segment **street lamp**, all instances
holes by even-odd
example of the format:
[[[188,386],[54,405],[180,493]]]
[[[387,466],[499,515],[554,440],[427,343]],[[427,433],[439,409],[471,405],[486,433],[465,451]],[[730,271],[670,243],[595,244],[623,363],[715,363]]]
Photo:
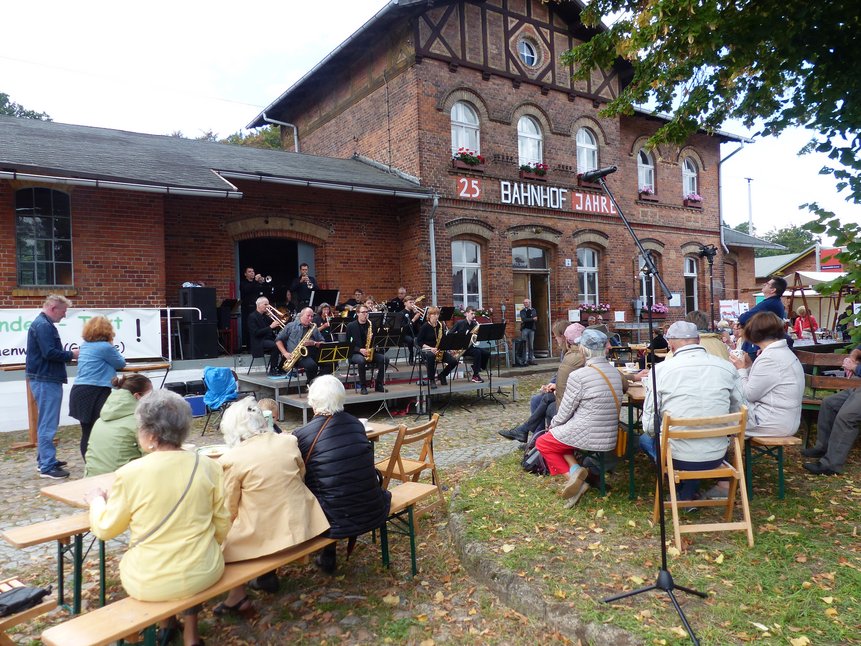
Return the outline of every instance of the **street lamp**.
[[[717,254],[717,248],[713,245],[700,245],[699,257],[707,259],[709,267],[710,310],[710,329],[714,331],[715,320],[714,303],[713,276],[713,267],[714,259]]]

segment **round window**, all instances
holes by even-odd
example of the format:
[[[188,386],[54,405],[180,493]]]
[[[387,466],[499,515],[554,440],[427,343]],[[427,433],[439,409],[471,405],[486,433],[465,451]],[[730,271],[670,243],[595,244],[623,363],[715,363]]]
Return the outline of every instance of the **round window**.
[[[528,39],[521,39],[518,44],[518,53],[521,60],[524,64],[530,67],[536,66],[538,62],[538,57],[536,47]]]

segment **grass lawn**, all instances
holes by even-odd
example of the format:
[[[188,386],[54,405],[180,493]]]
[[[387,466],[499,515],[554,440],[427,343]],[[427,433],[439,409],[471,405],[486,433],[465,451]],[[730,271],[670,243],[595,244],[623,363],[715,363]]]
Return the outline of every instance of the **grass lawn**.
[[[755,534],[755,548],[749,548],[743,532],[685,535],[682,554],[670,547],[669,569],[677,583],[709,594],[705,601],[677,590],[676,596],[703,644],[757,643],[794,644],[861,644],[861,470],[858,451],[853,452],[851,468],[843,476],[819,477],[805,475],[797,450],[786,452],[787,495],[784,501],[776,499],[776,466],[768,462],[758,464],[754,473],[754,498],[750,504]],[[689,643],[686,633],[665,592],[651,592],[611,605],[601,602],[604,597],[653,583],[660,565],[659,528],[651,522],[654,480],[643,454],[637,457],[637,500],[628,500],[626,467],[607,479],[613,489],[605,499],[590,490],[574,510],[565,509],[560,495],[561,479],[527,474],[519,468],[519,454],[500,461],[462,483],[451,511],[465,515],[468,537],[487,546],[502,565],[539,589],[547,600],[566,603],[585,620],[618,625],[651,644]],[[719,513],[714,509],[701,509],[696,514],[704,518]],[[668,510],[668,545],[672,545],[672,520]]]

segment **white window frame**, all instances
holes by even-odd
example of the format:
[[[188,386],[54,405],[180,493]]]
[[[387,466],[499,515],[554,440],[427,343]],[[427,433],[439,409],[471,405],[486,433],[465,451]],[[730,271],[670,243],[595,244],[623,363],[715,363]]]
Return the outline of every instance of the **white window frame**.
[[[471,240],[453,240],[451,244],[452,262],[452,295],[453,305],[462,309],[470,305],[482,309],[482,278],[481,255],[481,245]],[[468,291],[469,275],[469,270],[476,270],[478,279],[478,293]],[[463,259],[468,256],[465,252],[467,245],[475,246],[477,262],[467,262]],[[463,270],[462,283],[459,287],[454,284],[454,277],[459,269]]]
[[[477,112],[469,103],[462,101],[458,101],[452,106],[450,114],[451,120],[451,148],[453,157],[460,148],[465,148],[480,154],[480,120]]]
[[[519,166],[527,164],[533,165],[543,163],[543,135],[540,125],[534,117],[524,115],[519,118],[517,127],[518,137]]]
[[[696,163],[689,157],[684,159],[682,166],[683,192],[683,198],[690,194],[699,194],[698,187],[698,168]]]
[[[577,173],[584,173],[598,168],[598,147],[596,135],[588,128],[579,128],[576,137],[576,147],[577,169]]]
[[[658,302],[655,297],[655,279],[654,275],[649,276],[650,280],[651,281],[647,282],[647,275],[641,271],[645,264],[644,259],[642,255],[638,255],[639,268],[638,272],[640,276],[640,297],[641,309],[645,310],[647,303],[647,294],[651,292],[653,305]],[[652,252],[652,258],[657,266],[657,260],[655,254]]]
[[[651,189],[652,193],[656,193],[655,186],[655,169],[654,160],[651,154],[642,149],[637,153],[638,185],[638,191],[642,191],[645,189]]]
[[[685,302],[686,314],[699,309],[698,302],[698,269],[697,258],[690,256],[684,257],[684,266],[683,270],[685,289]],[[693,295],[693,305],[692,309],[688,307],[689,296]],[[689,285],[691,289],[689,292]]]
[[[517,49],[520,60],[528,67],[534,67],[538,65],[539,60],[537,48],[527,39],[523,38],[518,42]]]
[[[600,272],[599,265],[600,259],[599,252],[591,247],[579,247],[576,252],[577,256],[578,286],[578,299],[580,304],[584,303],[599,304],[599,282]],[[594,281],[595,293],[591,293],[588,288],[590,276]]]

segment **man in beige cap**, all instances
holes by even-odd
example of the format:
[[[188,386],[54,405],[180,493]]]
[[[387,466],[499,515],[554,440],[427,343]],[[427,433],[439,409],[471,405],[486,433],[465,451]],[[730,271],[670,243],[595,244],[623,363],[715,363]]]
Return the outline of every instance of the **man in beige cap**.
[[[673,358],[654,366],[658,408],[661,415],[668,412],[675,417],[701,417],[722,415],[739,411],[744,402],[738,372],[730,362],[708,353],[699,342],[699,334],[696,324],[685,321],[677,321],[670,326],[665,337],[673,354]],[[678,469],[703,470],[718,466],[724,458],[729,443],[726,437],[673,441],[674,464]],[[651,379],[644,379],[646,393],[642,418],[644,433],[640,441],[641,447],[655,460],[657,449],[654,440],[654,402]],[[691,500],[699,488],[699,480],[684,481],[678,492],[679,500]]]

